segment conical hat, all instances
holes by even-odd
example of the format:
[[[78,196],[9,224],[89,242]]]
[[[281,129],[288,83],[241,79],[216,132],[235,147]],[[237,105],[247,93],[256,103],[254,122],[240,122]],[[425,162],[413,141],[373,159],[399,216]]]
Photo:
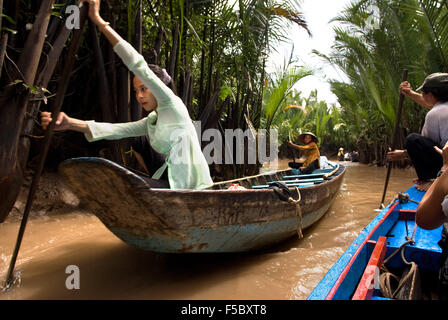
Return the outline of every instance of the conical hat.
[[[314,141],[314,142],[318,143],[318,139],[313,133],[309,132],[305,132],[301,134],[300,133],[299,138],[298,136],[300,142],[304,143],[304,136],[306,135],[310,135]]]

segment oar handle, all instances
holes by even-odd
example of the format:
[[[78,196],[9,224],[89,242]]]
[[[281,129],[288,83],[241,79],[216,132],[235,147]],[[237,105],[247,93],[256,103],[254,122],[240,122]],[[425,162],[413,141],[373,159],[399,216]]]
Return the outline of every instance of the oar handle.
[[[402,110],[403,105],[405,97],[401,92],[400,94],[399,103],[396,115],[396,118],[394,131],[392,139],[392,149],[395,150],[397,146],[397,142],[398,138],[397,138],[401,120]],[[387,174],[384,189],[380,207],[381,210],[384,206],[384,203],[386,195],[392,167],[390,163],[389,162],[388,167]],[[408,76],[408,71],[406,68],[403,72],[402,82],[406,81]]]

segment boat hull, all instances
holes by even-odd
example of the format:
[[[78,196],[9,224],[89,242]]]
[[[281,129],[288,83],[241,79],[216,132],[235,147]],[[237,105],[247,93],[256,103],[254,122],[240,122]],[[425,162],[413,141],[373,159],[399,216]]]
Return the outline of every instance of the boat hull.
[[[188,190],[152,189],[140,177],[112,162],[101,158],[79,158],[69,160],[60,165],[60,171],[82,202],[102,221],[105,226],[119,238],[130,245],[146,250],[158,252],[181,253],[240,252],[258,249],[279,242],[296,235],[300,226],[295,205],[281,201],[272,189],[260,190]],[[301,229],[309,227],[321,218],[329,208],[341,185],[345,169],[341,169],[338,175],[322,184],[300,189],[302,221]],[[294,198],[298,197],[297,191],[290,189]],[[276,173],[280,176],[288,171]],[[253,179],[261,180],[259,176]]]
[[[425,230],[415,226],[415,214],[418,204],[414,202],[401,203],[396,200],[383,210],[364,228],[356,239],[326,274],[309,296],[307,300],[351,300],[360,296],[356,294],[362,291],[363,277],[367,271],[367,266],[372,256],[375,247],[381,237],[385,237],[387,246],[385,253],[386,258],[390,256],[403,246],[412,234],[415,227],[414,243],[406,244],[404,248],[404,256],[406,260],[415,262],[420,269],[432,273],[437,273],[440,267],[441,251],[438,242],[441,238],[442,227],[432,230]],[[378,290],[378,278],[374,278],[372,283],[367,283],[369,293],[366,300],[379,300],[384,299]],[[404,269],[406,266],[400,254],[396,254],[387,262],[387,267],[399,270]],[[413,187],[406,191],[412,201],[419,202],[425,194]]]

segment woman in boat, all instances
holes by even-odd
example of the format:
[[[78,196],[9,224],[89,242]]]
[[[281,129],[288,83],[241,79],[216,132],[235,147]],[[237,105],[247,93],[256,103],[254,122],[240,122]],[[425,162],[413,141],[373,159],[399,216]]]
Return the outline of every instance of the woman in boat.
[[[306,132],[299,135],[299,141],[305,145],[303,146],[297,145],[290,141],[289,140],[288,145],[305,153],[306,159],[304,163],[300,163],[290,162],[289,165],[292,168],[299,169],[302,174],[310,174],[315,170],[320,168],[320,153],[317,145],[318,141],[317,137],[313,133],[309,132]]]
[[[441,148],[445,145],[448,140],[448,73],[436,73],[428,76],[421,87],[416,90],[423,93],[413,91],[409,82],[403,82],[400,86],[400,90],[403,95],[407,96],[425,108],[431,109],[426,116],[424,126],[421,134],[412,133],[406,139],[405,150],[395,150],[388,153],[388,161],[399,161],[408,158],[412,161],[418,178],[414,180],[417,189],[424,191],[428,189],[443,164],[442,157],[434,150],[434,146]]]
[[[98,123],[94,121],[85,121],[69,117],[65,113],[60,112],[55,124],[55,130],[72,130],[84,133],[86,139],[90,142],[104,139],[113,140],[131,137],[148,136],[151,146],[158,152],[167,156],[164,165],[157,170],[151,179],[146,179],[150,187],[159,188],[184,189],[204,189],[209,187],[213,184],[210,174],[208,165],[201,149],[195,128],[185,106],[182,101],[168,86],[172,82],[168,74],[162,69],[154,66],[150,68],[141,55],[103,20],[100,15],[100,0],[80,0],[89,4],[89,16],[112,45],[114,50],[134,75],[133,83],[137,100],[146,111],[151,112],[148,116],[135,122],[113,124],[109,123]],[[41,112],[42,127],[45,129],[52,120],[50,112]],[[168,174],[168,182],[160,179],[166,169]]]

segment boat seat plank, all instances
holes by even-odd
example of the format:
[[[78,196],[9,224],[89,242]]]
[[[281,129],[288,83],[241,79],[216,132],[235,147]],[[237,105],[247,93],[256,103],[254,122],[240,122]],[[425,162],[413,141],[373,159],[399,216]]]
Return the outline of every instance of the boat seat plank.
[[[440,259],[442,250],[438,244],[438,242],[441,238],[442,228],[442,226],[433,230],[425,230],[421,228],[417,228],[414,239],[416,243],[412,245],[410,244],[406,245],[405,256],[408,261],[413,261],[417,263],[421,269],[432,271],[437,271],[440,267],[439,259]],[[398,249],[403,243],[407,241],[407,237],[411,237],[415,225],[415,221],[398,220],[388,234],[388,253]],[[404,266],[400,254],[388,261],[388,267],[395,268],[401,268]]]
[[[322,182],[325,180],[322,178],[316,178],[314,179],[309,179],[295,180],[291,180],[273,181],[267,183],[270,185],[271,185],[277,182],[285,183],[287,185],[301,183]]]
[[[295,187],[302,188],[307,187],[314,186],[314,183],[299,183],[297,184],[289,184],[286,186],[291,187]],[[251,187],[253,188],[251,189],[268,189],[272,187],[272,185],[256,185]]]
[[[306,174],[294,175],[284,176],[281,178],[286,179],[299,179],[316,178],[321,178],[325,176],[325,173],[318,173],[316,174]]]
[[[387,247],[387,237],[380,237],[376,243],[375,247],[363,274],[356,290],[353,296],[352,300],[369,300],[372,298],[374,291],[374,286],[375,276],[379,274],[379,270],[383,262],[386,253]]]

